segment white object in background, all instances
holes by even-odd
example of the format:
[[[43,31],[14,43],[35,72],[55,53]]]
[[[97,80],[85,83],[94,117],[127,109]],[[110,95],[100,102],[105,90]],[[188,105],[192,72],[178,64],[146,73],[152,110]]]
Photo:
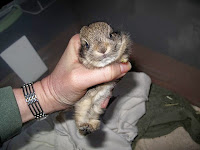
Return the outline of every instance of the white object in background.
[[[14,71],[24,82],[25,83],[33,82],[35,81],[43,74],[47,71],[47,67],[46,66],[37,53],[29,41],[26,36],[22,36],[22,37],[5,50],[0,55],[5,61]]]

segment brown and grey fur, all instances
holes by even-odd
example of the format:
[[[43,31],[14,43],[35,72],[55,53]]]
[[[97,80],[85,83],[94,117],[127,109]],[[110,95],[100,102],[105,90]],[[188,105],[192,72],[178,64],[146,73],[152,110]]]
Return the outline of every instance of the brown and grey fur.
[[[80,31],[81,49],[79,55],[79,61],[86,67],[90,69],[99,68],[104,67],[108,65],[116,62],[118,63],[122,62],[124,63],[128,62],[128,58],[130,54],[131,41],[128,35],[122,32],[118,33],[113,31],[113,30],[107,23],[103,22],[98,22],[82,27]],[[75,104],[75,118],[76,124],[81,134],[86,135],[98,129],[100,125],[99,117],[103,112],[101,105],[105,99],[112,96],[112,91],[117,81],[110,82],[98,85],[89,89],[82,99]]]

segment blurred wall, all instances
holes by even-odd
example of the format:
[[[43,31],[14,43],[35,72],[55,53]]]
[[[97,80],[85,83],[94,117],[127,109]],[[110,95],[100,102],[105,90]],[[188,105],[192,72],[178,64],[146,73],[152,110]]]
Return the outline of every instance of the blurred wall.
[[[81,21],[81,25],[86,25],[92,22],[101,21],[105,21],[112,25],[115,29],[119,29],[124,30],[130,33],[133,40],[138,43],[143,45],[151,49],[170,56],[176,59],[185,63],[196,67],[200,69],[200,0],[170,0],[166,1],[156,0],[115,0],[110,1],[106,0],[97,1],[93,0],[89,0],[87,1],[75,1],[73,7],[74,5],[74,11],[79,14],[79,17]]]
[[[80,27],[98,21],[105,21],[112,25],[117,30],[122,30],[129,32],[134,42],[141,44],[155,51],[165,54],[185,63],[200,69],[200,0],[166,0],[168,1],[160,0],[112,0],[75,0],[68,1],[64,0],[57,0],[56,2],[39,15],[32,15],[25,13],[10,27],[2,33],[0,33],[0,53],[23,35],[26,35],[36,50],[40,49],[46,45],[61,32],[72,27],[69,25],[75,22],[80,23]],[[0,79],[2,79],[12,71],[4,61],[0,57]],[[77,34],[79,31],[77,28]]]

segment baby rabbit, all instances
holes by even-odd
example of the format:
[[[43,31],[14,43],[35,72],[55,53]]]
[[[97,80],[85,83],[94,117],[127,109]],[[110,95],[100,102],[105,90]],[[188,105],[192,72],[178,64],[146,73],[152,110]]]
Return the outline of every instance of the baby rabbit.
[[[81,47],[79,55],[79,61],[86,67],[90,69],[99,68],[104,67],[112,63],[118,62],[118,63],[122,62],[124,63],[128,62],[128,58],[130,54],[130,48],[132,43],[128,35],[122,32],[114,32],[112,28],[108,24],[104,22],[98,22],[88,25],[90,26],[85,26],[81,28],[80,33]],[[101,84],[90,88],[82,98],[75,105],[75,121],[80,133],[83,135],[86,135],[98,129],[100,125],[99,117],[103,112],[101,105],[106,98],[110,98],[112,95],[112,91],[115,85],[116,85],[116,81]]]

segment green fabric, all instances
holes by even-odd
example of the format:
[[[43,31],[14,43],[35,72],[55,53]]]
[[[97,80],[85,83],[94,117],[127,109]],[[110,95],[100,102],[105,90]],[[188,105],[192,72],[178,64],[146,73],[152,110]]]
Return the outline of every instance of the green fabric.
[[[150,91],[149,100],[146,104],[146,114],[139,120],[137,124],[138,128],[138,135],[134,141],[133,144],[133,150],[135,146],[137,141],[142,138],[153,138],[161,136],[168,134],[178,127],[183,126],[190,135],[192,139],[196,142],[200,144],[200,115],[195,113],[195,111],[187,101],[183,98],[170,91],[153,84]]]
[[[21,16],[22,12],[21,8],[19,6],[15,6],[14,8],[13,6],[13,10],[3,18],[0,22],[0,32],[4,31],[6,29],[10,26]]]
[[[20,130],[22,126],[22,122],[18,106],[15,98],[14,95],[13,91],[11,87],[7,87],[3,88],[0,88],[0,125],[0,143],[2,143],[9,138],[13,136],[20,131]]]

